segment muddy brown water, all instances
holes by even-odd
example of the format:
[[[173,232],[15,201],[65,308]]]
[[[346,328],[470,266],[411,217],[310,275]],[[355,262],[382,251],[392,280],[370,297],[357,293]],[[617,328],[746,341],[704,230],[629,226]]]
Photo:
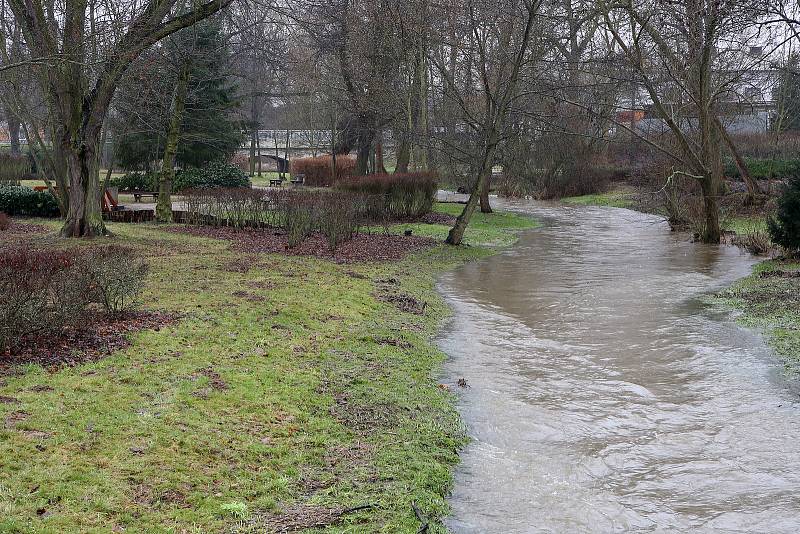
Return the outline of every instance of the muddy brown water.
[[[780,365],[758,334],[737,327],[729,313],[704,306],[702,297],[749,273],[754,261],[734,248],[697,245],[671,233],[661,219],[621,209],[527,204],[512,204],[506,207],[531,213],[545,222],[545,227],[524,234],[510,250],[445,275],[438,286],[455,312],[439,343],[450,357],[445,371],[450,382],[464,376],[471,387],[459,390],[459,407],[472,440],[463,452],[451,498],[452,514],[445,523],[455,533],[602,532],[800,532],[800,405],[797,390],[781,378]]]

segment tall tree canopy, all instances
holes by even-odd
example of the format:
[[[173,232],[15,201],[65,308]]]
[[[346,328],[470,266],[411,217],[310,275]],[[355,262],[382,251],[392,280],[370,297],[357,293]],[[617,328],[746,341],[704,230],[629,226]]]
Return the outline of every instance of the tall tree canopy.
[[[183,28],[189,27],[228,6],[233,0],[215,0],[196,4],[186,11],[177,0],[146,0],[142,2],[115,0],[99,4],[85,0],[67,0],[63,3],[47,2],[40,0],[8,0],[16,24],[21,28],[38,84],[43,95],[49,121],[48,128],[53,150],[48,163],[57,182],[59,195],[66,217],[61,233],[65,236],[94,236],[106,233],[101,214],[101,191],[98,173],[98,162],[101,134],[110,104],[120,80],[131,64],[141,53],[162,39]]]
[[[177,145],[176,162],[179,166],[200,166],[210,161],[228,159],[242,143],[242,126],[236,115],[238,102],[235,98],[237,87],[232,83],[228,67],[229,52],[219,26],[215,23],[203,23],[178,32],[166,40],[162,49],[141,58],[120,90],[114,124],[114,132],[118,138],[115,142],[115,164],[127,169],[150,169],[163,155],[171,113],[172,89],[182,70],[188,69],[184,109],[180,121],[180,132]]]

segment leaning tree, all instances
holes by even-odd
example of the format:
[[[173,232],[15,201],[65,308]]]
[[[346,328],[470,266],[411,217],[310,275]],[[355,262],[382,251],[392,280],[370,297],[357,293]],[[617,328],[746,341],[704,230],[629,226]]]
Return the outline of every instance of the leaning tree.
[[[49,0],[8,0],[16,23],[21,27],[37,81],[46,103],[54,160],[58,162],[64,177],[59,191],[65,212],[65,222],[60,234],[66,237],[96,236],[107,233],[102,219],[101,206],[102,193],[98,173],[101,132],[118,83],[130,65],[143,51],[165,37],[208,17],[228,6],[233,0],[216,0],[194,3],[190,9],[176,0],[146,0],[142,2],[119,0],[96,2],[92,0],[66,0],[62,3]]]

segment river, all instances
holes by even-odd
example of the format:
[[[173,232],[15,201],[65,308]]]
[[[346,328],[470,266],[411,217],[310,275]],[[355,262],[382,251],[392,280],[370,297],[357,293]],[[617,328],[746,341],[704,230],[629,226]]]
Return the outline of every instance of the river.
[[[800,532],[800,408],[797,391],[781,377],[779,362],[756,333],[737,327],[729,313],[704,306],[700,298],[748,274],[754,261],[734,248],[693,244],[673,233],[660,218],[621,209],[516,203],[504,207],[527,212],[544,221],[545,227],[525,233],[512,249],[443,276],[438,287],[454,310],[454,316],[438,343],[450,357],[444,371],[450,381],[465,377],[470,387],[459,390],[458,406],[472,439],[457,470],[447,526],[455,533],[604,532]]]

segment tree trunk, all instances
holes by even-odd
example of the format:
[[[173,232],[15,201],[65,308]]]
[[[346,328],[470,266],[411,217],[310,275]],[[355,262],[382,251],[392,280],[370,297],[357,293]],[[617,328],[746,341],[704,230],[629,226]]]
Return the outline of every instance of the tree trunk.
[[[394,173],[407,173],[410,159],[410,147],[406,135],[402,134],[400,139],[400,143],[397,149],[397,161]]]
[[[109,234],[104,224],[102,217],[101,199],[102,195],[100,188],[96,154],[98,139],[90,140],[77,149],[71,146],[64,147],[66,169],[70,185],[68,194],[69,206],[64,224],[60,232],[62,237],[95,237]]]
[[[489,196],[490,189],[491,185],[491,168],[489,174],[484,181],[480,196],[480,209],[481,213],[492,213],[493,211],[490,205]]]
[[[701,239],[703,243],[712,244],[716,244],[720,243],[721,235],[719,220],[719,211],[717,203],[717,197],[719,190],[719,180],[712,175],[707,175],[701,182],[701,188],[703,197],[705,220],[704,230]]]
[[[383,140],[382,131],[379,130],[377,133],[377,138],[375,144],[375,155],[374,172],[380,174],[386,174],[386,170],[384,162],[383,151]]]
[[[460,245],[463,239],[463,236],[478,203],[479,198],[489,180],[491,174],[495,152],[497,144],[497,136],[494,132],[490,132],[484,147],[484,152],[480,166],[478,178],[473,186],[470,196],[462,212],[457,218],[456,222],[449,232],[445,243],[453,245]]]
[[[717,117],[716,122],[719,130],[719,134],[733,157],[738,170],[748,189],[748,196],[751,200],[756,196],[762,193],[758,184],[753,178],[748,169],[746,163],[740,154],[735,144],[725,128]]]
[[[249,175],[252,179],[255,175],[256,155],[256,145],[257,133],[255,128],[251,128],[251,134],[249,154]]]
[[[20,155],[21,152],[20,147],[20,122],[15,115],[14,115],[9,111],[6,112],[6,117],[8,125],[10,148],[11,155]]]
[[[358,134],[358,139],[357,156],[355,174],[358,175],[367,175],[368,171],[369,161],[372,149],[374,133],[363,121]]]
[[[291,134],[291,130],[287,129],[286,136],[286,140],[284,154],[284,164],[282,168],[282,171],[280,175],[281,180],[284,180],[284,173],[289,171],[290,154]]]
[[[260,177],[262,176],[262,167],[263,163],[261,155],[260,138],[260,130],[256,129],[256,149],[257,155],[256,153],[257,165],[257,176]]]
[[[412,148],[413,155],[412,158],[414,171],[428,171],[428,149],[427,145],[428,123],[428,115],[427,111],[428,105],[427,64],[425,60],[425,52],[420,44],[419,57],[416,64],[415,75],[415,85],[416,91],[414,103],[415,112],[413,116],[413,129],[415,141]]]
[[[175,158],[179,142],[184,109],[188,89],[189,65],[185,64],[181,69],[173,94],[172,103],[172,109],[162,162],[159,184],[159,193],[155,213],[155,217],[158,222],[169,223],[173,222],[171,197],[172,189],[172,184],[175,172]]]

